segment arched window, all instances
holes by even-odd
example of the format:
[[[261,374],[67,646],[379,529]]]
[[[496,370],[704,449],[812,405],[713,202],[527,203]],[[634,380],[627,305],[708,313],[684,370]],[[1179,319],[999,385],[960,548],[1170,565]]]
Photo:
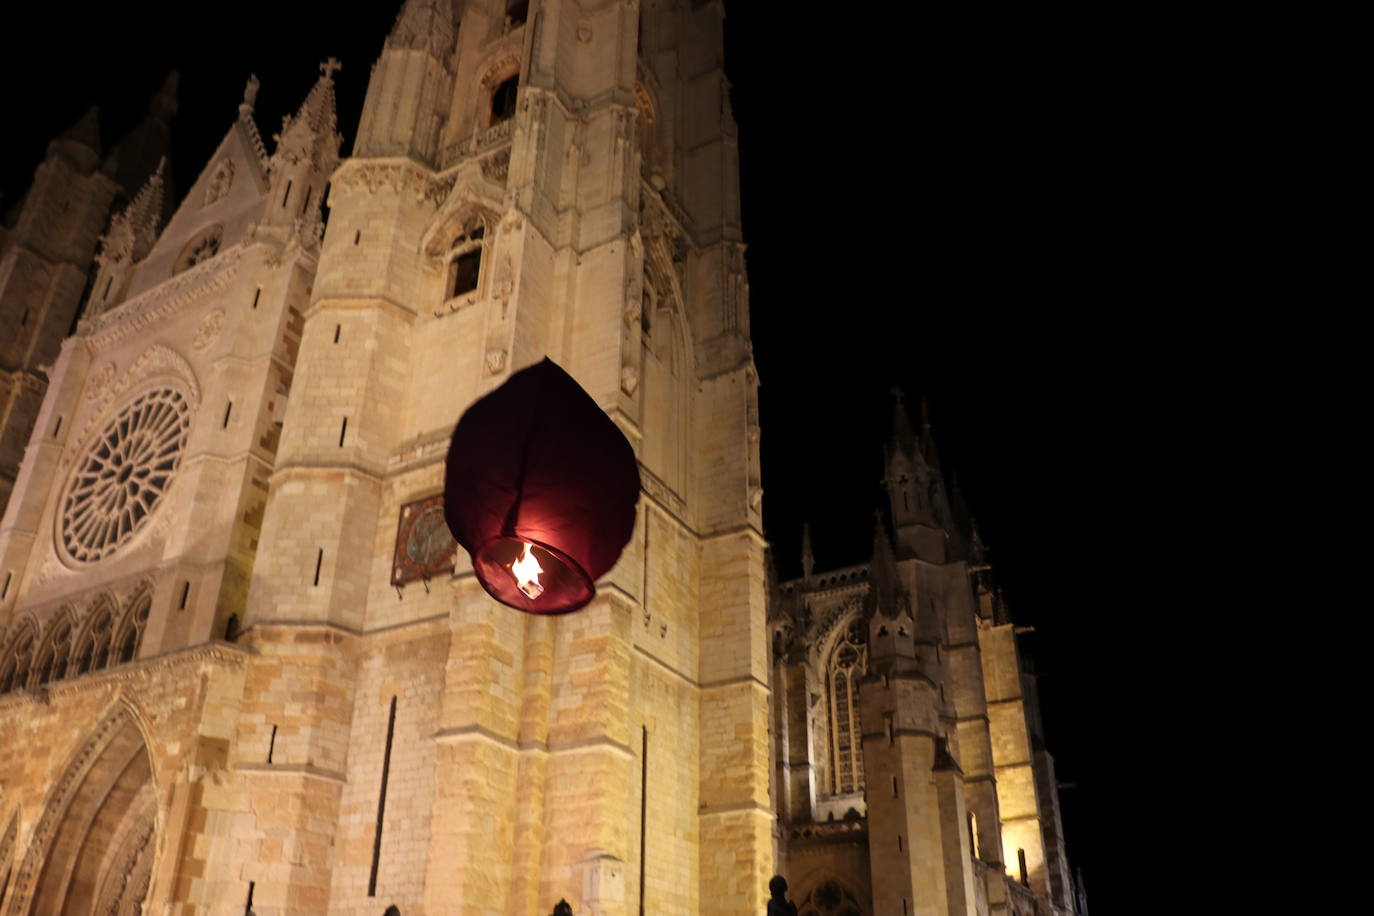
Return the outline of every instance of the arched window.
[[[219,251],[222,237],[223,227],[216,224],[203,230],[189,241],[178,256],[172,273],[178,274],[215,256]]]
[[[516,111],[516,105],[518,92],[519,74],[517,73],[506,78],[495,86],[491,98],[489,127],[514,118]]]
[[[486,225],[482,217],[473,217],[449,247],[446,298],[450,299],[471,293],[478,289],[481,274],[482,256],[485,243]]]
[[[864,622],[856,617],[832,648],[826,668],[831,732],[830,750],[832,763],[832,792],[837,795],[856,793],[864,790],[858,681],[866,671],[867,649]]]
[[[109,664],[114,615],[110,605],[102,602],[92,613],[90,618],[77,640],[72,667],[72,676],[79,676],[88,672],[98,670]]]
[[[0,694],[26,687],[30,672],[35,640],[33,628],[29,628],[16,638],[10,649],[0,661]]]
[[[148,616],[152,598],[145,593],[137,599],[123,622],[115,639],[112,664],[122,664],[132,661],[136,657]]]
[[[50,625],[48,633],[38,654],[32,682],[35,686],[62,679],[66,674],[70,655],[71,633],[71,622],[67,617],[61,616]]]

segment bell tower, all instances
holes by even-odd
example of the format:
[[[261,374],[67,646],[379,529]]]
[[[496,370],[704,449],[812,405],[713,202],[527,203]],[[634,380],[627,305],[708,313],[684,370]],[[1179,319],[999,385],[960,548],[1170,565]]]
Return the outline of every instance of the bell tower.
[[[373,825],[344,820],[333,836],[332,876],[303,864],[282,887],[258,884],[255,905],[318,892],[345,895],[372,881],[401,907],[543,913],[565,897],[576,912],[687,914],[761,913],[774,863],[769,798],[768,671],[757,403],[738,203],[735,131],[723,69],[722,9],[718,4],[580,3],[573,0],[406,0],[372,70],[355,150],[330,177],[330,215],[305,321],[243,624],[266,692],[246,703],[263,723],[244,740],[268,752],[278,687],[297,699],[291,727],[275,732],[279,757],[340,775],[342,782],[302,785],[300,806],[366,811],[376,804],[377,756],[345,751],[350,741],[395,727],[389,753],[414,761],[410,790],[387,801],[384,838],[374,854]],[[473,577],[465,553],[431,552],[412,521],[440,496],[447,442],[462,411],[513,373],[548,356],[569,372],[619,426],[635,449],[643,481],[634,536],[586,609],[557,619],[523,615],[490,599]],[[417,856],[391,852],[401,842],[421,843]]]

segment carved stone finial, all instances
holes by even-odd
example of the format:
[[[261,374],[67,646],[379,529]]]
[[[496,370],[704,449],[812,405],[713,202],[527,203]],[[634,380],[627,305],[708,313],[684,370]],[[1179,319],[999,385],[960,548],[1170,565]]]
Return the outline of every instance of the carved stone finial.
[[[332,81],[334,73],[343,68],[342,65],[338,59],[331,56],[324,62],[319,65],[320,70],[326,79]]]
[[[252,111],[255,105],[256,99],[260,86],[260,82],[255,73],[250,75],[244,89],[243,100],[240,107]]]

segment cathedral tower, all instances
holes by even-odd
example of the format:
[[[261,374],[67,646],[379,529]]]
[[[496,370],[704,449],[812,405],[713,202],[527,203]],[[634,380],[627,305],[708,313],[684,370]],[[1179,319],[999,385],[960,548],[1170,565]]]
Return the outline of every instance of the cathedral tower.
[[[147,116],[102,159],[98,113],[94,107],[51,143],[27,193],[0,229],[0,338],[6,342],[0,349],[0,512],[8,502],[61,342],[71,331],[87,287],[97,243],[112,206],[131,197],[167,154],[169,121],[176,111],[177,75],[173,72],[151,99]]]
[[[352,158],[339,161],[333,59],[268,143],[254,124],[255,78],[213,157],[178,206],[159,155],[104,232],[83,320],[60,348],[0,536],[0,735],[20,752],[0,759],[0,873],[16,912],[133,906],[274,914],[410,911],[544,915],[562,898],[579,914],[758,914],[775,867],[769,792],[768,665],[756,392],[738,205],[735,133],[722,66],[722,12],[719,4],[406,0],[373,68]],[[643,483],[634,537],[587,609],[558,619],[526,616],[491,601],[441,523],[443,460],[455,422],[471,402],[546,355],[568,370],[622,429],[638,455]],[[140,160],[152,147],[133,143],[123,157]],[[92,250],[104,214],[84,230]]]

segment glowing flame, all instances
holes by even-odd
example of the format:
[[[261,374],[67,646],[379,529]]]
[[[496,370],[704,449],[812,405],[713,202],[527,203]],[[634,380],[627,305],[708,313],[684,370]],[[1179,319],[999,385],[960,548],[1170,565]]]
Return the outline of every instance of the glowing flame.
[[[539,574],[544,571],[530,550],[531,545],[525,542],[522,554],[511,566],[511,571],[519,587],[526,596],[531,599],[537,599],[542,593],[545,587],[539,583]]]

